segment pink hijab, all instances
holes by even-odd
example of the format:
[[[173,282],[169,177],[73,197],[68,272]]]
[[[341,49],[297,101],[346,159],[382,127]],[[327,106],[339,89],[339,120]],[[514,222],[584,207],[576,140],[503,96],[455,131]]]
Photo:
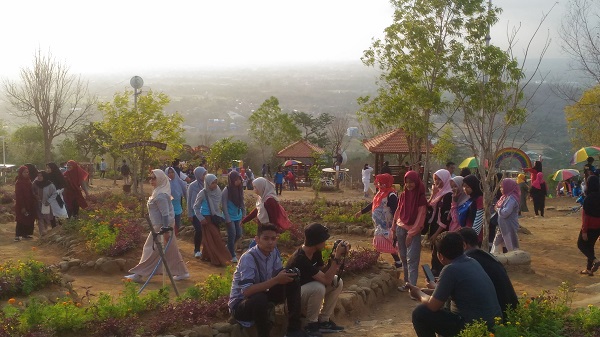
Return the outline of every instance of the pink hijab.
[[[512,196],[518,204],[520,201],[520,188],[516,181],[506,178],[501,181],[502,195],[496,204],[496,207],[502,207],[503,203],[508,200]]]
[[[541,184],[544,183],[545,183],[544,177],[542,172],[538,172],[536,178],[532,183],[532,187],[534,187],[538,189],[541,189]]]
[[[436,176],[444,183],[442,187],[436,194],[432,195],[429,205],[434,206],[448,193],[452,193],[452,189],[450,184],[451,176],[449,171],[445,169],[440,169],[433,174]]]
[[[400,194],[398,206],[395,218],[399,218],[405,225],[413,225],[417,217],[419,207],[427,204],[427,201],[425,197],[425,189],[424,185],[416,171],[408,171],[404,177],[405,184],[407,179],[409,179],[415,183],[415,188],[411,190],[405,190]]]

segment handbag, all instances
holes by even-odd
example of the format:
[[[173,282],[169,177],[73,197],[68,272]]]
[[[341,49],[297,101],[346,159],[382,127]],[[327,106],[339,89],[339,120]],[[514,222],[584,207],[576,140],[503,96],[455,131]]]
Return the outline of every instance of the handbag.
[[[226,221],[224,218],[218,215],[214,215],[211,208],[209,199],[208,198],[206,191],[204,191],[204,193],[207,203],[209,210],[211,214],[210,217],[211,221],[215,226],[220,227],[220,225],[225,223]]]

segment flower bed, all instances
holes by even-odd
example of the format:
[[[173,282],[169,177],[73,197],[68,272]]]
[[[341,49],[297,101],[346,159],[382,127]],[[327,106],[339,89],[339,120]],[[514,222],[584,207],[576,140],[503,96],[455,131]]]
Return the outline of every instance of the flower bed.
[[[4,299],[11,296],[28,295],[34,291],[41,289],[49,285],[56,284],[60,284],[60,276],[55,272],[41,262],[32,259],[25,261],[15,261],[9,260],[0,265],[0,298]]]

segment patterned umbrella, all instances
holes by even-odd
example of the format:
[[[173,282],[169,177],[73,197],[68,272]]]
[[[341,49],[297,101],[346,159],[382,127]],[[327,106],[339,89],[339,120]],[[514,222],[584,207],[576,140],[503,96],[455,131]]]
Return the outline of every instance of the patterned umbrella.
[[[579,163],[584,162],[586,161],[588,157],[592,157],[598,155],[600,155],[600,147],[594,146],[590,146],[588,147],[584,147],[577,151],[573,156],[570,162],[571,165],[575,165]]]
[[[571,178],[580,175],[579,171],[574,169],[561,169],[556,171],[552,178],[555,181],[563,181]]]
[[[302,164],[302,162],[297,160],[286,160],[283,165],[284,166],[291,166],[295,165]]]
[[[478,166],[478,160],[475,158],[477,157],[471,157],[467,158],[460,163],[458,167],[461,168],[477,168]]]

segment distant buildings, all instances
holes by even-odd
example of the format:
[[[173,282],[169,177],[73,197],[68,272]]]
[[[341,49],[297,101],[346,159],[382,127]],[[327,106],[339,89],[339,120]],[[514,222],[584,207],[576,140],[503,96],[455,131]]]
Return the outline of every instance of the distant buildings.
[[[350,127],[348,128],[347,129],[347,136],[350,137],[358,137],[360,136],[359,132],[359,128],[357,127]]]

